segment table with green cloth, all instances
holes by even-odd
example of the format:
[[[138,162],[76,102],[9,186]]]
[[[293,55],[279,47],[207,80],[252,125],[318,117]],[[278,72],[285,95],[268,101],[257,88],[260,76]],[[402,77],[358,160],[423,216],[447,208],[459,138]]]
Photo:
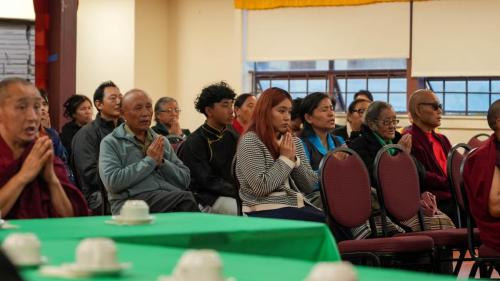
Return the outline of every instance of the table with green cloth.
[[[219,252],[224,265],[224,276],[233,277],[238,281],[303,281],[315,263],[314,261],[302,260],[279,257],[262,256],[223,252]],[[156,281],[159,275],[171,275],[175,265],[186,249],[121,243],[117,243],[119,262],[130,262],[132,267],[124,271],[121,276],[109,277],[96,277],[71,280],[94,281]],[[384,281],[391,280],[420,281],[424,280],[433,281],[449,281],[457,279],[451,277],[395,270],[363,267],[357,266],[356,270],[360,281]],[[75,240],[62,240],[58,241],[42,241],[42,254],[47,256],[50,265],[59,265],[63,263],[72,263],[76,260],[74,253],[79,241]],[[34,281],[65,280],[58,278],[41,276],[36,269],[21,270],[26,281]]]
[[[18,225],[19,229],[0,229],[0,240],[4,239],[8,234],[16,232],[34,232],[42,241],[55,240],[69,240],[93,237],[109,237],[117,242],[135,244],[183,248],[209,248],[228,252],[266,256],[282,257],[313,261],[335,261],[340,259],[333,236],[325,224],[299,221],[269,219],[231,216],[197,213],[166,213],[162,214],[154,214],[156,218],[154,224],[131,226],[115,225],[104,223],[112,217],[104,216],[49,219],[10,220],[9,224]]]

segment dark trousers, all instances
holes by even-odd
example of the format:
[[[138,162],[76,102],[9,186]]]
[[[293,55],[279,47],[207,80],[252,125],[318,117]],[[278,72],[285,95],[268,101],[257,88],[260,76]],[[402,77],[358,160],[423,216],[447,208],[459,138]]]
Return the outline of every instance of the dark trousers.
[[[141,193],[127,199],[132,200],[144,200],[148,205],[150,209],[150,213],[179,212],[198,212],[200,211],[192,193],[188,191],[174,191],[156,190],[154,191]],[[121,207],[125,202],[127,200],[111,201],[112,214],[116,215],[119,214]]]
[[[251,217],[260,217],[281,219],[300,220],[306,221],[321,222],[325,223],[325,215],[320,211],[310,206],[306,206],[302,208],[288,207],[270,210],[250,212],[245,214]]]

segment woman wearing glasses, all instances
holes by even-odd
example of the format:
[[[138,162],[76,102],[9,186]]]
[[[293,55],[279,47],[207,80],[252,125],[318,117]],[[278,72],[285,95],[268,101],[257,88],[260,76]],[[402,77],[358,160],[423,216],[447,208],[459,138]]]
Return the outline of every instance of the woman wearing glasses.
[[[372,184],[375,182],[373,176],[373,164],[379,149],[388,144],[398,144],[402,146],[404,150],[410,153],[412,148],[412,136],[409,134],[402,135],[396,131],[396,127],[399,121],[393,108],[388,102],[376,101],[369,106],[365,114],[365,120],[361,127],[361,135],[350,143],[348,146],[357,152],[364,162],[369,171]],[[425,215],[424,222],[430,229],[454,227],[450,219],[444,214],[438,210],[435,199],[435,196],[428,192],[421,193],[421,206]],[[413,229],[419,230],[418,221],[416,218],[402,223]],[[421,164],[415,159],[415,162],[420,176],[423,177],[425,170]],[[375,189],[371,189],[373,193],[372,200],[377,200]],[[393,232],[401,230],[394,226]],[[375,212],[378,206],[373,207]],[[377,218],[375,223],[380,224]],[[435,222],[440,225],[434,225]]]
[[[151,128],[157,133],[166,136],[171,144],[177,143],[186,139],[186,138],[191,132],[187,129],[181,129],[179,121],[179,117],[181,110],[179,109],[177,101],[175,99],[168,97],[161,97],[156,103],[154,108],[156,125]]]
[[[371,100],[361,99],[356,99],[349,105],[347,114],[346,119],[347,121],[346,126],[336,126],[332,133],[343,138],[347,143],[351,141],[358,136],[359,136],[361,128],[364,118],[364,114],[371,103]]]

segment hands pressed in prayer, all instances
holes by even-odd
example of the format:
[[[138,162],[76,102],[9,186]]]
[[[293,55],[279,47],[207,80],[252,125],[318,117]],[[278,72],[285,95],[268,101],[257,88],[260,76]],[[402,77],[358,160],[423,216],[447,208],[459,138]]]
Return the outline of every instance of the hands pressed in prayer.
[[[26,159],[23,164],[19,173],[21,174],[26,182],[30,182],[37,177],[41,170],[44,169],[43,174],[45,180],[48,181],[54,177],[56,177],[54,172],[53,165],[53,145],[51,140],[48,136],[44,136],[37,139]]]
[[[438,210],[435,195],[429,192],[425,192],[421,194],[420,206],[421,205],[423,211],[426,216],[432,216],[436,214],[437,214]]]
[[[178,118],[174,118],[170,123],[169,133],[172,134],[179,136],[181,136],[183,135],[182,130],[180,126],[179,120]]]
[[[286,132],[282,137],[279,146],[280,155],[282,155],[294,162],[296,161],[296,149],[295,144],[293,140],[293,138],[290,132]]]
[[[161,165],[163,162],[164,144],[164,140],[163,136],[157,136],[153,141],[146,151],[146,155],[151,157],[152,158],[156,161],[157,165]]]
[[[411,152],[412,144],[412,138],[411,134],[406,134],[402,136],[398,143],[398,144],[402,146],[405,151],[409,153]]]

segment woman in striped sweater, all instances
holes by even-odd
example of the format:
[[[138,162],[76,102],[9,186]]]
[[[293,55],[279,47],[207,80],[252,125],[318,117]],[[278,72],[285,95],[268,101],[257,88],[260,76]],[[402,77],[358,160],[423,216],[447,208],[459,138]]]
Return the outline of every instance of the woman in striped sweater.
[[[312,169],[305,155],[303,147],[299,138],[293,137],[290,131],[290,115],[292,104],[292,100],[289,93],[279,88],[270,88],[263,92],[259,98],[255,107],[251,123],[247,131],[240,139],[236,156],[236,176],[240,186],[240,196],[243,202],[243,210],[248,216],[277,218],[325,222],[325,217],[321,209],[313,205],[308,198],[317,197],[314,187],[318,180],[317,175]]]

